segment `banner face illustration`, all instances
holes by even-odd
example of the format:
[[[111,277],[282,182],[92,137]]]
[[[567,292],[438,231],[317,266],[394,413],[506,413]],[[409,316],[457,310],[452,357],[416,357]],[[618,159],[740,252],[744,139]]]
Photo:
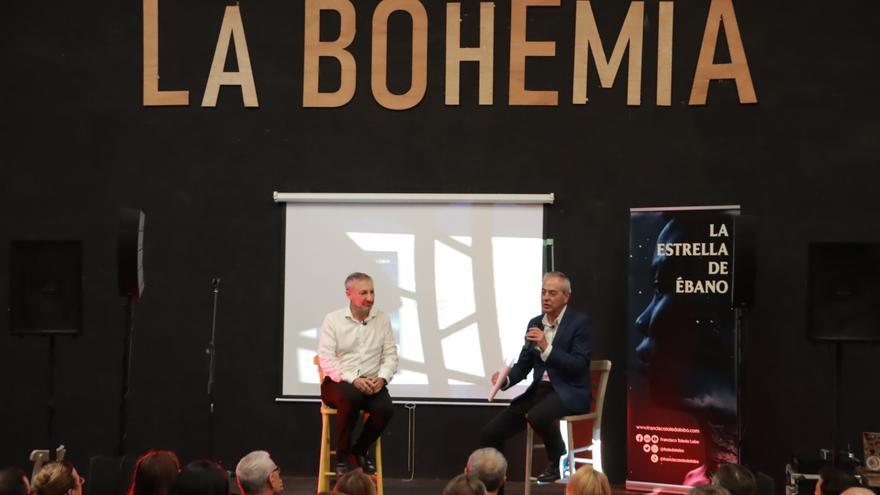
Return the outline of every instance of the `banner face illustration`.
[[[628,464],[627,489],[686,491],[684,487],[708,483],[708,476],[721,462],[738,462],[736,370],[736,326],[731,301],[733,278],[733,218],[740,213],[738,207],[697,207],[693,208],[635,209],[631,211],[629,272],[628,438]]]

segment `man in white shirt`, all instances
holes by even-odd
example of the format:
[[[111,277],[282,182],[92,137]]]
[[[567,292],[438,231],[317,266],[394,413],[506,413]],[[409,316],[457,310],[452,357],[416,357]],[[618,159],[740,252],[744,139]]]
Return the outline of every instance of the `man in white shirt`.
[[[355,271],[345,279],[345,293],[350,302],[348,306],[328,314],[323,321],[318,350],[320,365],[325,377],[321,386],[321,397],[325,403],[337,409],[337,475],[354,468],[361,468],[369,474],[375,473],[375,467],[368,454],[370,448],[385,428],[393,414],[392,403],[386,386],[398,368],[397,351],[388,315],[373,307],[375,296],[372,278],[366,274]],[[358,440],[352,446],[351,435],[361,410],[369,414]]]

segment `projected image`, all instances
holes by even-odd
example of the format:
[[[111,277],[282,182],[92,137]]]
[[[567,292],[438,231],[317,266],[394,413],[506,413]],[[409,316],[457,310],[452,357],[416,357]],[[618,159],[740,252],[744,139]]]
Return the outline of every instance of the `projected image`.
[[[316,352],[319,328],[324,315],[347,304],[342,281],[349,272],[365,271],[373,277],[376,290],[376,308],[388,313],[399,349],[400,370],[388,386],[395,401],[402,398],[449,400],[485,400],[491,387],[488,377],[506,361],[514,360],[523,344],[526,322],[541,311],[539,301],[542,259],[542,207],[415,205],[404,207],[389,205],[290,205],[288,210],[285,279],[285,317],[283,394],[295,396],[318,396],[318,374],[312,360]],[[521,392],[520,386],[506,392],[500,398],[510,398]],[[299,238],[301,232],[309,232],[308,238]]]

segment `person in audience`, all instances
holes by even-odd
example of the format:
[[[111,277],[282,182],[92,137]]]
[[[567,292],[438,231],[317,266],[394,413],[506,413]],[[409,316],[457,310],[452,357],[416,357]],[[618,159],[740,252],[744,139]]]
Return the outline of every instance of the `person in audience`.
[[[79,475],[74,466],[67,461],[56,462],[46,463],[37,473],[33,478],[31,486],[32,490],[35,495],[83,495],[83,486],[85,483],[85,478]]]
[[[724,487],[733,495],[757,495],[757,486],[756,479],[750,470],[743,466],[738,464],[727,463],[720,465],[712,478],[712,485]]]
[[[0,495],[29,495],[30,491],[30,485],[26,473],[18,467],[9,467],[4,469],[0,470]]]
[[[284,487],[279,468],[272,459],[269,453],[263,450],[257,450],[245,455],[239,462],[236,468],[236,476],[242,495],[278,495],[283,492]]]
[[[376,495],[376,490],[371,478],[361,470],[354,470],[346,473],[340,477],[334,487],[333,492],[337,494],[342,493],[348,495]]]
[[[206,460],[199,460],[190,463],[185,467],[171,485],[170,495],[229,495],[229,482],[226,470],[214,461]]]
[[[393,415],[393,405],[386,386],[398,369],[398,357],[390,320],[386,313],[374,308],[375,293],[372,278],[364,273],[354,272],[344,280],[345,293],[350,302],[347,306],[327,314],[322,324],[318,347],[319,364],[324,376],[321,386],[321,398],[327,404],[337,409],[336,421],[337,431],[337,459],[336,472],[339,476],[351,469],[361,468],[369,474],[377,472],[375,465],[369,456],[369,449],[379,437]],[[370,414],[353,446],[350,439],[361,410]]]
[[[584,465],[577,469],[575,473],[570,478],[565,491],[566,495],[611,495],[611,487],[605,474],[596,470],[590,465]]]
[[[819,473],[819,479],[815,488],[814,495],[840,495],[846,490],[850,488],[859,486],[858,480],[851,474],[838,468],[831,466],[824,466]]]
[[[452,479],[445,487],[441,495],[486,495],[487,491],[486,486],[478,479],[475,476],[464,473]]]
[[[180,472],[180,461],[174,452],[162,450],[151,450],[139,458],[136,463],[127,495],[168,495],[170,487]]]
[[[710,484],[708,485],[700,485],[692,487],[689,491],[687,495],[731,495],[730,491],[723,487],[718,485]]]
[[[852,487],[847,489],[842,492],[842,495],[876,495],[876,493],[870,489],[860,486],[856,487]]]
[[[507,462],[502,453],[494,448],[488,447],[475,450],[469,457],[465,471],[465,473],[480,480],[485,486],[487,495],[496,495],[506,482]]]

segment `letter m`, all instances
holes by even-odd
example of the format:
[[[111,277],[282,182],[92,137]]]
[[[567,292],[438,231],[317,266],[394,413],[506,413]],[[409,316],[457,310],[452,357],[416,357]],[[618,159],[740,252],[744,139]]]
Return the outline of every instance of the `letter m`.
[[[590,1],[578,0],[576,8],[573,89],[572,104],[587,104],[587,80],[589,56],[592,52],[602,88],[612,87],[626,49],[630,47],[628,73],[627,96],[627,105],[636,106],[640,105],[643,34],[644,4],[641,0],[632,2],[619,34],[610,59],[606,59]]]

